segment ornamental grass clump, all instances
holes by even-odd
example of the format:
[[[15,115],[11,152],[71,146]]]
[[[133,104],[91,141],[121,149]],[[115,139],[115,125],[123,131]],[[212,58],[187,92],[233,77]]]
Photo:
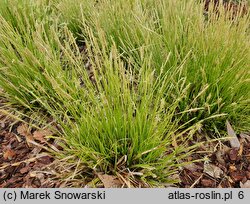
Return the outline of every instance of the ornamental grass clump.
[[[165,182],[177,182],[170,176],[178,171],[179,167],[185,165],[185,158],[190,155],[196,146],[189,142],[199,127],[199,123],[185,127],[188,124],[180,125],[180,119],[175,118],[178,105],[185,95],[188,87],[184,86],[185,78],[183,77],[176,81],[176,76],[183,72],[184,60],[174,68],[176,75],[171,70],[165,71],[163,66],[159,73],[155,68],[152,56],[146,55],[147,49],[140,48],[139,56],[141,61],[139,64],[134,61],[125,60],[115,42],[111,46],[101,27],[94,31],[86,22],[82,22],[81,29],[84,33],[84,44],[86,48],[85,52],[80,51],[79,44],[71,30],[57,18],[52,23],[46,18],[34,18],[27,21],[21,17],[26,15],[20,11],[19,15],[15,16],[16,21],[10,21],[2,13],[0,17],[0,86],[4,91],[4,97],[20,111],[30,117],[35,114],[39,115],[44,114],[53,119],[57,125],[56,129],[57,139],[63,147],[63,151],[55,153],[57,157],[62,158],[70,156],[78,159],[81,164],[92,169],[96,172],[102,172],[112,174],[122,174],[129,175],[134,179],[133,175],[147,182],[154,181],[152,185],[159,185]],[[175,101],[170,101],[171,96],[178,89],[178,96],[175,95]],[[24,21],[18,28],[14,22]],[[29,4],[31,10],[35,12],[37,8]],[[46,9],[49,4],[42,4]],[[49,29],[44,25],[50,25]],[[27,28],[28,33],[24,34]]]
[[[200,141],[205,139],[196,134],[197,130],[221,134],[225,128],[226,118],[239,130],[249,130],[250,114],[249,98],[250,92],[249,78],[250,54],[249,23],[249,13],[239,13],[232,17],[233,11],[226,10],[222,4],[218,5],[218,13],[209,8],[204,14],[204,4],[194,0],[175,1],[153,0],[119,0],[115,1],[107,0],[96,1],[78,0],[73,4],[68,0],[34,1],[28,0],[16,1],[1,1],[0,5],[0,87],[9,104],[18,111],[34,120],[34,115],[43,116],[42,122],[47,117],[54,122],[45,127],[56,125],[53,129],[63,149],[55,154],[60,158],[74,158],[78,160],[76,169],[80,164],[90,168],[97,174],[101,172],[125,176],[131,179],[141,179],[154,185],[159,185],[165,182],[174,182],[171,175],[176,173],[180,167],[185,165],[186,158],[192,154],[198,144],[194,145],[193,134]],[[68,159],[74,167],[75,159]]]
[[[184,60],[186,61],[182,73],[176,77],[176,81],[183,77],[186,78],[186,86],[189,86],[186,97],[181,100],[178,108],[180,112],[186,112],[186,116],[182,118],[183,122],[188,121],[195,118],[195,122],[209,118],[212,120],[205,120],[203,124],[203,129],[221,132],[225,129],[225,120],[228,119],[233,123],[237,130],[243,130],[248,131],[250,122],[249,114],[250,109],[249,102],[250,89],[249,80],[250,55],[249,22],[249,8],[247,11],[245,4],[232,4],[237,5],[237,12],[234,11],[234,7],[226,7],[221,3],[216,5],[216,12],[213,8],[212,2],[206,13],[204,2],[195,0],[187,1],[162,0],[156,1],[147,0],[143,1],[132,0],[128,1],[121,0],[113,2],[106,0],[95,2],[80,0],[74,5],[68,6],[67,0],[64,0],[56,6],[62,13],[61,19],[67,19],[69,27],[73,25],[78,27],[77,33],[72,29],[75,36],[79,39],[84,38],[85,32],[81,28],[82,21],[89,25],[96,35],[98,29],[102,29],[109,48],[115,43],[124,60],[139,65],[134,67],[135,71],[139,70],[143,63],[143,59],[141,59],[140,50],[144,50],[144,58],[150,58],[157,74],[159,74],[162,68],[166,73],[170,70],[175,74],[175,68]],[[224,117],[216,117],[216,115],[224,115]]]

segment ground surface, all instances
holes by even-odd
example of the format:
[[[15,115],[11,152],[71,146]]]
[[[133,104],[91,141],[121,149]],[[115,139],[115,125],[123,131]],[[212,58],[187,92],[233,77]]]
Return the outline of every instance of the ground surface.
[[[240,143],[240,148],[231,147],[235,145],[227,141],[228,142],[218,142],[218,141],[205,144],[199,148],[198,152],[194,154],[190,160],[201,159],[205,158],[206,161],[199,162],[188,165],[180,172],[180,181],[181,179],[180,187],[188,187],[203,188],[207,187],[216,188],[229,188],[250,187],[250,138],[249,134],[240,134],[238,138]]]
[[[0,141],[1,145],[0,152],[0,187],[10,188],[21,187],[31,187],[35,188],[40,187],[56,187],[56,182],[51,180],[49,172],[46,173],[46,166],[52,162],[53,158],[47,155],[45,151],[40,147],[34,145],[28,144],[26,138],[17,132],[17,129],[19,124],[14,125],[11,131],[9,131],[10,126],[8,121],[3,121],[1,116],[0,125]]]
[[[13,125],[13,121],[0,114],[0,141],[1,145],[0,150],[0,187],[5,187],[9,188],[18,187],[32,187],[36,188],[45,187],[62,187],[62,183],[56,178],[51,165],[55,159],[40,146],[44,146],[44,140],[42,139],[46,134],[46,132],[36,131],[30,132],[25,124],[18,122]],[[214,188],[241,187],[250,187],[250,134],[245,134],[241,133],[238,137],[235,145],[234,141],[228,142],[216,141],[208,143],[204,143],[189,159],[190,161],[200,159],[204,159],[207,161],[201,161],[188,165],[180,171],[178,175],[174,175],[174,177],[179,178],[181,182],[176,186],[187,188],[193,188],[210,187]],[[119,183],[113,181],[111,183],[109,178],[109,183],[105,183],[106,180],[99,176],[107,188]],[[233,146],[238,144],[240,144],[239,148]],[[53,141],[49,142],[53,145]]]

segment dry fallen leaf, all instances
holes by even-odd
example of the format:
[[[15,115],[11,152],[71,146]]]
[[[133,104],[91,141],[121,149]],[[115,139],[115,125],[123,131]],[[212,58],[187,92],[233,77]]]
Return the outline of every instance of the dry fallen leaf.
[[[22,135],[23,136],[27,135],[29,133],[29,129],[27,124],[22,124],[18,126],[17,129],[18,134]]]
[[[204,164],[204,173],[205,173],[209,175],[214,178],[221,178],[221,175],[223,175],[223,171],[218,167],[212,164]]]
[[[222,150],[218,150],[215,155],[216,155],[217,160],[220,164],[225,165],[225,161],[224,158],[225,152]]]
[[[8,149],[4,152],[3,156],[5,160],[10,160],[14,158],[16,154],[15,151],[11,150],[12,149]]]
[[[30,141],[34,141],[34,139],[31,133],[30,132],[29,128],[27,124],[22,124],[18,126],[17,129],[18,134],[19,134],[25,137],[28,145],[29,147],[33,145],[30,144]]]
[[[101,180],[105,188],[109,188],[120,187],[122,185],[120,181],[117,177],[109,175],[103,174],[98,174],[99,179]]]
[[[202,167],[197,165],[193,163],[191,163],[186,165],[185,164],[184,168],[192,172],[196,172],[198,170],[204,169]]]
[[[48,130],[37,130],[39,131],[35,131],[33,134],[33,138],[36,140],[40,141],[41,143],[45,143],[46,142],[45,137],[48,136],[52,135],[52,132]]]
[[[250,180],[248,180],[243,184],[244,183],[240,182],[240,187],[243,188],[250,188]]]
[[[230,138],[229,141],[232,148],[240,148],[240,143],[235,132],[234,131],[232,127],[228,121],[226,121],[227,131],[228,134]]]

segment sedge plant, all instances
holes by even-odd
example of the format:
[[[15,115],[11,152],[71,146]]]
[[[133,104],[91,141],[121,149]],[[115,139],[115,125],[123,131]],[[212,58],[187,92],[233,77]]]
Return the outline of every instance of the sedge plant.
[[[238,14],[233,14],[233,10],[228,10],[223,6],[222,1],[218,6],[219,14],[213,10],[211,5],[208,14],[204,14],[204,1],[188,0],[180,1],[170,0],[166,1],[162,0],[153,1],[149,0],[140,1],[136,0],[127,1],[123,0],[114,1],[104,0],[96,2],[91,2],[82,0],[78,0],[75,5],[69,6],[68,0],[65,0],[56,5],[58,9],[62,13],[61,20],[68,19],[69,25],[73,24],[78,27],[78,31],[72,30],[75,36],[83,36],[79,39],[84,39],[86,34],[81,28],[82,22],[89,25],[93,31],[95,35],[99,35],[97,30],[101,28],[105,34],[105,38],[108,44],[110,50],[114,43],[125,61],[131,62],[139,66],[134,66],[135,71],[139,71],[143,63],[143,59],[141,57],[140,50],[144,48],[144,54],[143,58],[150,58],[158,75],[163,67],[165,72],[171,71],[175,74],[175,67],[177,67],[185,60],[186,62],[182,73],[176,77],[176,81],[182,78],[187,78],[185,86],[190,86],[186,96],[179,104],[178,108],[180,112],[186,112],[186,116],[182,118],[183,123],[195,118],[195,122],[210,117],[214,118],[203,123],[205,130],[216,130],[223,131],[225,127],[225,120],[227,119],[231,121],[237,130],[248,131],[250,122],[249,113],[250,109],[249,102],[250,89],[249,80],[250,52],[249,45],[249,12],[242,14],[242,9],[239,4]],[[224,114],[224,117],[212,117],[218,114]],[[176,91],[178,98],[178,88]],[[195,111],[186,111],[191,109]]]
[[[184,159],[196,148],[188,143],[201,124],[190,125],[187,129],[184,124],[180,126],[180,119],[175,118],[177,108],[180,102],[185,95],[188,87],[178,87],[179,93],[174,102],[168,102],[179,84],[184,84],[186,78],[180,77],[180,81],[176,82],[176,76],[172,74],[172,70],[165,71],[163,66],[158,72],[153,61],[153,56],[146,55],[148,49],[141,47],[139,53],[140,63],[133,61],[125,60],[114,40],[111,47],[102,28],[95,30],[87,23],[83,23],[81,28],[84,32],[87,54],[93,74],[91,79],[85,63],[83,53],[80,52],[74,35],[68,27],[58,21],[51,23],[49,30],[43,25],[48,23],[46,19],[27,21],[17,29],[15,24],[1,15],[0,20],[0,86],[4,91],[4,96],[12,104],[20,108],[25,108],[27,114],[43,113],[47,114],[57,122],[57,139],[63,141],[64,152],[57,152],[55,156],[62,157],[70,155],[78,158],[80,162],[95,171],[113,174],[121,174],[136,175],[147,182],[155,181],[154,186],[166,182],[173,182],[169,176],[177,172],[178,168],[185,165]],[[185,60],[174,68],[177,75],[183,72]],[[29,28],[31,22],[34,28],[24,35],[22,31]],[[16,21],[21,20],[22,12]],[[166,64],[169,58],[165,58]]]

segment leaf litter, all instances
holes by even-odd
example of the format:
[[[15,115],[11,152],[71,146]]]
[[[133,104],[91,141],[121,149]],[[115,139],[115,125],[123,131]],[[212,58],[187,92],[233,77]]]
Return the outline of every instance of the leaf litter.
[[[192,187],[201,188],[213,188],[250,188],[250,133],[242,133],[237,135],[228,121],[227,120],[226,124],[228,135],[231,136],[229,140],[225,141],[219,141],[219,140],[210,142],[205,140],[205,144],[199,147],[190,160],[197,160],[199,161],[191,165],[187,166],[179,172],[181,181],[178,187],[188,188]],[[196,141],[192,141],[190,145],[194,143],[200,142],[205,139],[198,135]]]

